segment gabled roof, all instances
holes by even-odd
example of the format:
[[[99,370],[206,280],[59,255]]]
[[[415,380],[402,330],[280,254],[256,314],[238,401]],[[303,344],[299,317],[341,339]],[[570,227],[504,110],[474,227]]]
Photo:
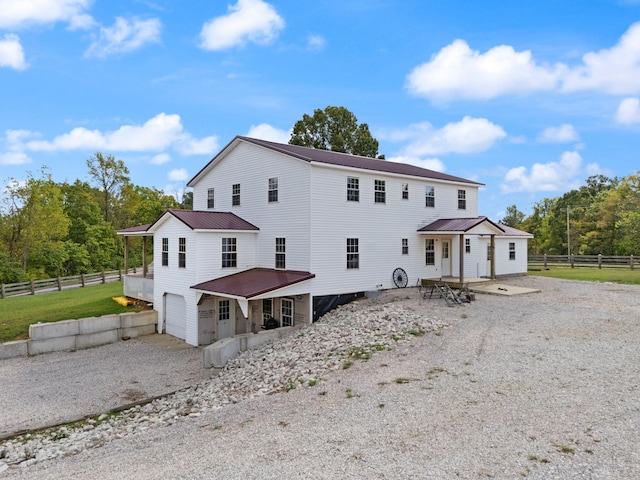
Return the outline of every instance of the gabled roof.
[[[185,210],[169,209],[153,222],[149,228],[151,229],[163,218],[167,215],[171,215],[183,223],[192,230],[243,230],[258,231],[259,228],[230,212],[201,211],[199,210]]]
[[[277,143],[264,140],[241,136],[237,136],[226,146],[186,184],[192,187],[209,168],[211,164],[224,155],[232,147],[241,142],[251,143],[313,164],[313,162],[338,166],[409,176],[461,183],[478,186],[482,186],[482,183],[477,182],[408,164],[353,155],[325,150],[316,149],[294,145]]]
[[[170,215],[179,220],[192,230],[236,230],[259,231],[259,228],[234,214],[229,212],[168,209],[156,219],[153,223],[149,224],[122,229],[117,231],[118,234],[125,235],[142,235],[153,229],[166,215]]]
[[[503,228],[504,226],[493,222],[486,217],[473,217],[471,218],[439,219],[419,229],[418,232],[449,233],[465,233],[483,223],[487,223],[497,229],[498,231],[505,232]]]
[[[191,287],[196,290],[239,297],[250,298],[313,278],[316,276],[309,272],[286,270],[279,270],[264,268],[254,268],[248,270],[198,284]]]
[[[519,236],[523,237],[532,238],[534,237],[534,235],[528,232],[517,229],[503,224],[499,224],[500,227],[505,231],[504,235],[507,236]]]

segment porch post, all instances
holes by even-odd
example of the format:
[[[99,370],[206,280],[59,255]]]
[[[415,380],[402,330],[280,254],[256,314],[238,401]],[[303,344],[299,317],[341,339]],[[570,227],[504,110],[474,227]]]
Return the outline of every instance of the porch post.
[[[125,235],[124,238],[124,267],[125,275],[127,275],[129,270],[128,252],[129,244],[129,237]]]
[[[464,234],[460,234],[459,237],[459,278],[460,284],[464,284],[464,257],[465,247],[464,238]]]
[[[146,278],[148,273],[148,268],[146,255],[147,245],[147,236],[143,236],[142,256],[143,266],[143,277]]]
[[[490,277],[491,281],[496,279],[495,264],[495,234],[491,234],[490,237],[490,252],[491,256],[490,269]]]

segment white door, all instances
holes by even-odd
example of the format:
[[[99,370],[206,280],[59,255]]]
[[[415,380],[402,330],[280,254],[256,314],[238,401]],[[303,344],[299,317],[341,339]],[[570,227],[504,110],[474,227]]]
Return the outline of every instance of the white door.
[[[449,240],[443,240],[442,245],[441,276],[445,277],[446,276],[451,276],[451,269],[450,248],[450,244]]]
[[[294,303],[292,299],[282,298],[281,301],[281,326],[284,327],[289,326],[293,326],[294,322]]]
[[[184,297],[180,295],[165,293],[165,299],[164,312],[166,329],[166,333],[184,340],[186,336],[186,305]]]
[[[218,310],[216,340],[232,337],[234,334],[235,327],[234,322],[235,314],[233,306],[235,301],[227,299],[218,299]]]

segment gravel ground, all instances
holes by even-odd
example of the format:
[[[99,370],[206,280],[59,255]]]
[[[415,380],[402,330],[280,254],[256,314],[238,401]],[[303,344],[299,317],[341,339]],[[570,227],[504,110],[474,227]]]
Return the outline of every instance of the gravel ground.
[[[389,291],[378,298],[357,303],[359,309],[383,302],[425,313],[450,327],[399,342],[393,350],[374,353],[368,361],[354,360],[351,368],[330,370],[313,387],[309,382],[285,393],[258,395],[182,418],[171,425],[148,429],[66,457],[10,467],[0,474],[4,478],[207,478],[243,479],[300,478],[541,478],[640,479],[640,287],[526,277],[509,280],[509,284],[542,289],[541,293],[510,297],[479,295],[473,304],[448,309],[441,300],[422,300],[415,289]]]
[[[59,352],[29,357],[18,357],[0,361],[0,436],[27,429],[35,429],[79,419],[85,416],[95,415],[146,398],[168,393],[201,381],[206,373],[202,365],[202,352],[168,335],[150,335],[143,338],[120,342],[100,347],[72,352]]]

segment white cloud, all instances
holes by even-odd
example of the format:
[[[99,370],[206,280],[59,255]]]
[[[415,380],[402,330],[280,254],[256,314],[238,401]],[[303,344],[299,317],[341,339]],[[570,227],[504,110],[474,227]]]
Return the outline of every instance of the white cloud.
[[[404,156],[387,157],[387,161],[403,163],[409,164],[423,168],[439,172],[444,172],[446,169],[446,167],[442,161],[437,158],[427,158],[423,159],[418,157]]]
[[[84,12],[91,6],[92,0],[0,0],[0,28],[9,29],[19,29],[34,25],[43,25],[58,22],[68,22],[72,28],[91,26],[93,21],[89,15]]]
[[[177,169],[171,170],[168,174],[168,179],[174,181],[183,181],[190,177],[189,176],[187,170],[183,168],[179,168],[181,169]]]
[[[632,94],[640,92],[640,21],[631,26],[622,36],[619,42],[609,49],[603,49],[597,52],[589,52],[582,57],[584,64],[569,71],[563,83],[563,90],[568,92],[585,90],[602,92],[617,95]]]
[[[538,137],[538,141],[544,143],[565,143],[579,140],[579,136],[574,127],[570,124],[563,124],[557,127],[549,127],[542,131]]]
[[[457,98],[482,100],[491,99],[504,95],[521,94],[543,91],[566,93],[581,91],[591,91],[614,95],[640,94],[640,21],[631,25],[621,37],[618,43],[610,48],[584,54],[579,65],[571,66],[561,63],[552,65],[536,61],[529,50],[517,51],[510,45],[500,45],[492,48],[483,53],[471,49],[464,40],[458,39],[432,56],[430,60],[414,68],[407,76],[407,88],[411,93],[433,100],[446,100]]]
[[[135,18],[129,20],[121,17],[117,17],[113,27],[101,27],[99,37],[90,46],[85,53],[85,57],[96,57],[103,58],[114,54],[130,52],[138,49],[150,43],[160,43],[160,34],[162,27],[160,20],[155,18],[146,20],[142,20]]]
[[[26,69],[28,65],[25,60],[23,49],[18,36],[14,34],[6,34],[2,40],[0,40],[0,67],[8,67],[17,70],[22,70]]]
[[[326,39],[319,35],[309,35],[307,38],[307,47],[309,50],[318,51],[323,50],[326,44]]]
[[[407,77],[409,91],[417,95],[433,99],[465,98],[474,99],[490,99],[506,94],[516,94],[542,90],[551,90],[556,86],[561,66],[552,68],[537,65],[529,51],[516,52],[511,46],[503,45],[495,47],[483,53],[471,49],[465,41],[457,40],[442,49],[427,62],[416,67]]]
[[[379,136],[395,142],[410,142],[403,150],[401,154],[410,157],[422,157],[426,155],[438,155],[450,153],[471,153],[484,151],[490,148],[498,141],[507,135],[501,126],[494,124],[486,119],[466,116],[459,122],[452,122],[437,130],[428,122],[413,124],[407,128],[389,133],[382,131]]]
[[[631,98],[626,98],[621,101],[616,112],[616,121],[620,123],[625,124],[640,123],[640,99],[636,97],[629,97]]]
[[[23,152],[18,151],[16,152],[10,152],[0,153],[0,165],[20,165],[30,163],[31,159]]]
[[[285,144],[289,142],[291,135],[291,130],[286,131],[284,130],[278,129],[268,124],[264,123],[257,125],[253,125],[251,126],[247,135],[249,137]]]
[[[579,181],[578,177],[584,174],[599,171],[598,164],[590,164],[583,170],[582,165],[582,157],[577,151],[567,151],[562,154],[558,162],[550,162],[545,164],[535,163],[530,170],[523,166],[512,168],[508,170],[501,185],[502,193],[521,192],[554,191],[570,190]]]
[[[167,163],[171,161],[171,157],[169,154],[165,153],[154,155],[149,162],[149,163],[155,165],[161,165]]]
[[[201,48],[208,50],[221,50],[237,46],[242,46],[249,42],[254,42],[260,44],[268,44],[274,40],[285,25],[283,18],[279,16],[273,6],[261,0],[238,0],[237,4],[228,6],[228,15],[215,18],[204,24],[200,34],[201,38]]]
[[[193,138],[191,134],[185,132],[179,115],[160,113],[146,122],[142,125],[124,125],[114,131],[104,133],[98,130],[89,130],[83,127],[74,128],[70,132],[56,137],[52,141],[42,140],[26,140],[30,137],[35,136],[32,132],[22,131],[10,131],[15,143],[24,142],[14,147],[34,151],[103,150],[117,151],[162,152],[167,149],[172,148],[185,155],[200,154],[209,154],[217,149],[217,142],[215,137]]]

